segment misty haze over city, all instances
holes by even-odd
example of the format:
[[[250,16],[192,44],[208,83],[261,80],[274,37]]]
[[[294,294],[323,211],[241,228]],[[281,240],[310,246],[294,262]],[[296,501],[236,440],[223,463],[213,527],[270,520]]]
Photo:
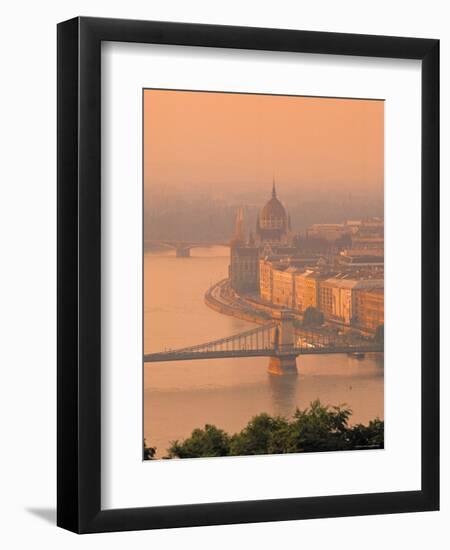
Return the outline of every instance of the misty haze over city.
[[[257,212],[269,198],[274,179],[281,202],[289,209],[293,232],[300,232],[313,223],[339,223],[350,218],[383,216],[384,170],[384,101],[376,101],[265,95],[146,90],[144,96],[144,190],[145,240],[167,239],[223,242],[231,237],[237,210],[243,206],[245,213],[246,231],[254,230]]]
[[[257,212],[265,203],[270,195],[272,183],[270,180],[262,183],[257,191],[251,186],[244,186],[232,191],[217,189],[213,186],[180,186],[176,185],[150,186],[145,195],[145,240],[165,239],[170,240],[188,240],[210,242],[224,242],[230,239],[233,232],[237,208],[244,206],[247,232],[255,230]],[[349,190],[343,185],[341,189],[325,185],[317,185],[299,190],[292,186],[284,190],[283,183],[276,181],[281,201],[288,205],[292,224],[292,230],[296,233],[301,233],[312,223],[340,223],[347,219],[377,216],[383,216],[383,194],[374,191],[370,192]]]

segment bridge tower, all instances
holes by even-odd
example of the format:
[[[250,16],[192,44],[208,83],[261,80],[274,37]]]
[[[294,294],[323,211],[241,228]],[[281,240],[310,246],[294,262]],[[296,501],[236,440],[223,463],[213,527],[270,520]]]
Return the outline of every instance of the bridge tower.
[[[294,350],[294,343],[295,333],[293,323],[293,319],[291,315],[288,311],[282,310],[273,317],[280,320],[274,329],[273,342],[274,353],[270,356],[268,370],[269,373],[276,375],[297,374],[296,358],[297,354]]]
[[[190,247],[185,245],[184,243],[177,243],[176,248],[176,257],[181,257],[185,258],[186,257],[190,257]]]

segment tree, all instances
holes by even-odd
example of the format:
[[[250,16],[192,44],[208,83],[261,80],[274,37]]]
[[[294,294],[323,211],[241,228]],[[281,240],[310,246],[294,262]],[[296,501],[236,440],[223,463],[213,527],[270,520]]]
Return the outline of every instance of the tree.
[[[180,443],[179,441],[173,441],[168,451],[170,458],[176,457],[181,458],[213,457],[220,456],[227,456],[229,453],[230,438],[226,432],[213,426],[208,424],[202,429],[196,429],[192,432],[191,436]]]
[[[324,320],[324,316],[322,312],[318,309],[314,307],[310,306],[305,310],[303,321],[303,326],[319,326],[323,324]]]
[[[341,450],[345,449],[347,445],[347,441],[346,437],[348,429],[347,424],[352,413],[351,409],[340,406],[331,407],[322,405],[320,401],[316,400],[311,403],[309,408],[302,410],[297,409],[294,416],[287,444],[288,452],[303,452]]]
[[[350,427],[348,423],[352,413],[351,409],[345,406],[325,406],[318,400],[311,402],[309,407],[303,410],[297,409],[291,420],[278,416],[273,417],[265,413],[253,417],[241,431],[230,436],[226,432],[211,425],[205,425],[204,429],[195,429],[190,437],[181,442],[174,441],[169,449],[169,458],[185,458],[227,456],[236,456],[346,450],[369,448],[384,448],[384,422],[377,418],[369,422],[367,426],[360,424]]]
[[[156,447],[147,447],[146,441],[144,438],[143,455],[143,459],[146,460],[153,460],[156,452]]]
[[[361,424],[354,425],[348,432],[348,444],[351,449],[365,448],[384,448],[384,422],[377,418],[371,421],[370,421],[368,427]]]
[[[285,445],[286,435],[289,429],[289,424],[287,420],[281,417],[272,417],[265,412],[252,418],[245,428],[240,432],[232,436],[230,447],[230,454],[235,456],[268,454],[281,453],[285,452]]]

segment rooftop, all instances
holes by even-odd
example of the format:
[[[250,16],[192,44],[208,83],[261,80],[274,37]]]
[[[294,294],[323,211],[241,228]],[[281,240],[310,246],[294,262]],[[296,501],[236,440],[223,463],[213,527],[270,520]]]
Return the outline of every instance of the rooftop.
[[[324,283],[330,286],[338,288],[351,289],[374,288],[384,288],[384,279],[361,279],[339,278],[336,276],[325,280]]]

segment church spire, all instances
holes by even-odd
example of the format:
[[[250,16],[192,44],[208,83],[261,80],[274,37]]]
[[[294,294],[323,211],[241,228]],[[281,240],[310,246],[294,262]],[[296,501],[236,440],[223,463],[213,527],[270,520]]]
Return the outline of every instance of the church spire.
[[[237,211],[235,225],[235,232],[233,237],[232,242],[236,244],[243,244],[245,239],[244,232],[244,211],[242,207],[239,207]]]

